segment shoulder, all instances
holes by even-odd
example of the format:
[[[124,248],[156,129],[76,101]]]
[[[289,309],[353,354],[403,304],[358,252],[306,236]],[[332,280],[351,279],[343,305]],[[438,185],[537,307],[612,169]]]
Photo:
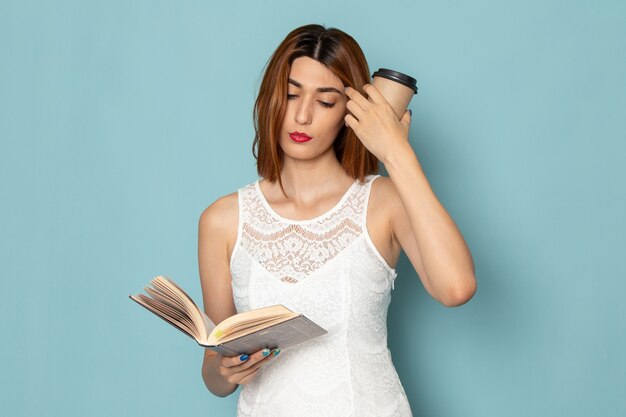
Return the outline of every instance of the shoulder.
[[[385,224],[387,229],[391,236],[395,237],[394,231],[401,227],[406,227],[408,218],[406,216],[406,212],[396,186],[390,178],[385,176],[381,176],[373,180],[371,187],[370,198],[368,212],[377,213],[379,217],[378,220],[381,224]]]
[[[238,192],[234,192],[220,197],[203,210],[200,216],[200,222],[211,225],[215,224],[216,226],[224,220],[237,214],[238,208]]]
[[[237,233],[238,219],[239,215],[238,211],[238,191],[222,196],[217,199],[202,211],[199,220],[199,229],[201,234],[208,232],[211,233],[218,233],[223,236],[226,236],[230,246],[231,241],[235,240]]]
[[[385,176],[381,176],[372,180],[370,195],[370,204],[375,206],[380,209],[390,209],[402,204],[397,190],[391,179]]]

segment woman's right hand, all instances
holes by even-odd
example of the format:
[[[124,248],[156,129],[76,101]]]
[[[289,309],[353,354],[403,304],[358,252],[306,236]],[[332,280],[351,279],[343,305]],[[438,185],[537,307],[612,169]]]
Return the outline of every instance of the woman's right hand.
[[[215,362],[218,374],[228,382],[232,384],[245,384],[249,382],[253,379],[260,367],[279,354],[280,349],[275,349],[271,350],[267,348],[253,353],[250,355],[243,355],[231,357],[224,356],[218,353]]]

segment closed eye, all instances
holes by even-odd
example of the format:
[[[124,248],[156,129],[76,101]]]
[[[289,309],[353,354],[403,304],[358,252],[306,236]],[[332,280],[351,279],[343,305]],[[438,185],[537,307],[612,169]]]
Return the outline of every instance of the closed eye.
[[[335,106],[335,103],[331,103],[320,101],[318,101],[322,106],[327,108],[331,108]],[[287,96],[288,100],[289,100],[293,98],[298,97],[297,95],[289,94]]]

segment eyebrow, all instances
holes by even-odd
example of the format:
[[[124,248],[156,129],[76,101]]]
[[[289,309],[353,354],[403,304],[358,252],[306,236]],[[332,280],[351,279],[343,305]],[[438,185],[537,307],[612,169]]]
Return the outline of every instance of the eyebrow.
[[[320,87],[315,90],[318,92],[335,92],[340,94],[343,95],[343,92],[342,92],[337,89],[333,87]],[[300,88],[302,87],[302,84],[290,78],[288,78],[288,82]]]

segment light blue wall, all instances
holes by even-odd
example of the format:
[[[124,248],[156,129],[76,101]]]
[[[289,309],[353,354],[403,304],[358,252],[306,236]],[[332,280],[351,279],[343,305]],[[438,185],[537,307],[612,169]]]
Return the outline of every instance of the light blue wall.
[[[252,154],[252,107],[263,67],[275,47],[291,29],[310,22],[338,27],[354,36],[365,52],[372,70],[387,66],[416,76],[420,93],[414,97],[411,142],[437,195],[461,229],[474,255],[479,289],[469,304],[450,310],[429,297],[403,255],[390,312],[390,348],[416,417],[626,416],[625,310],[626,272],[623,257],[626,246],[626,4],[622,1],[570,2],[561,1],[387,2],[254,2],[218,5],[208,1],[5,1],[0,1],[0,183],[1,189],[0,414],[8,416],[108,416],[235,415],[237,394],[221,400],[207,392],[200,377],[201,348],[127,299],[158,273],[171,276],[201,300],[197,263],[197,221],[202,210],[217,198],[257,179]]]

